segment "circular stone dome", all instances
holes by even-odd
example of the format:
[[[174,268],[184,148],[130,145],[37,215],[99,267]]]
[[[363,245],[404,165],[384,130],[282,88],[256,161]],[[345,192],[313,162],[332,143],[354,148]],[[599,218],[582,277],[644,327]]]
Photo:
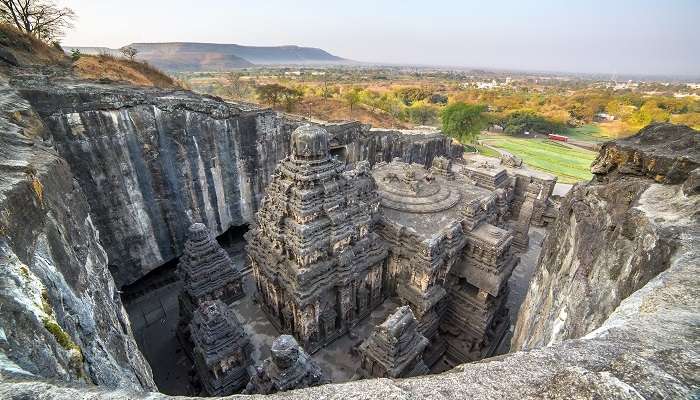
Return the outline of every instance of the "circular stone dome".
[[[194,223],[189,227],[188,231],[188,240],[199,241],[203,240],[207,238],[209,234],[207,227],[202,223]]]
[[[307,159],[312,160],[321,159],[329,157],[329,134],[325,129],[319,126],[309,124],[305,124],[297,128],[292,134],[291,138],[292,154],[295,159]]]

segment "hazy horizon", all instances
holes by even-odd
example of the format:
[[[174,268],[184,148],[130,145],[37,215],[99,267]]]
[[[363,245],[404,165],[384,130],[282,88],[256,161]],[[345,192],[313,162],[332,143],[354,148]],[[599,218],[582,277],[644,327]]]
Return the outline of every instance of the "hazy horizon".
[[[683,76],[700,76],[700,39],[692,25],[700,16],[700,1],[680,0],[666,2],[640,1],[581,1],[564,3],[555,1],[495,1],[488,4],[466,1],[386,1],[379,4],[365,0],[332,4],[317,0],[301,1],[294,5],[280,0],[269,0],[262,4],[237,1],[201,0],[195,8],[183,0],[138,2],[134,0],[106,3],[84,0],[65,0],[60,3],[74,9],[78,17],[75,26],[62,40],[65,45],[116,48],[132,42],[183,42],[228,43],[256,46],[294,45],[320,48],[340,57],[373,64],[413,65],[598,74]]]

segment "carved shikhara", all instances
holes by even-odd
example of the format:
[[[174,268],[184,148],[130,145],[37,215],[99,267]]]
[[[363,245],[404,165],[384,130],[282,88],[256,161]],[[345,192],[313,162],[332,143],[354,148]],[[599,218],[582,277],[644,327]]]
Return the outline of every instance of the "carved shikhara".
[[[241,274],[236,265],[232,263],[227,253],[210,234],[206,226],[201,223],[196,223],[190,226],[184,252],[178,263],[178,274],[183,282],[183,289],[178,298],[179,306],[179,320],[177,334],[179,340],[183,348],[190,358],[194,359],[193,349],[200,338],[193,338],[190,323],[195,312],[202,304],[209,301],[218,300],[227,305],[244,296]]]
[[[223,303],[219,300],[202,302],[194,314],[189,326],[193,343],[193,358],[196,371],[204,390],[211,396],[224,396],[240,392],[245,387],[249,380],[247,369],[251,363],[249,355],[252,349],[249,339],[241,324],[233,312]]]
[[[281,162],[274,174],[254,223],[246,237],[260,304],[274,325],[282,332],[294,335],[308,352],[314,352],[344,334],[390,296],[396,296],[411,309],[411,315],[416,321],[416,333],[427,339],[420,362],[429,366],[444,357],[449,365],[479,359],[493,352],[506,327],[507,313],[504,300],[507,293],[507,281],[518,259],[512,247],[514,236],[507,224],[515,218],[515,231],[527,235],[535,199],[545,205],[550,192],[549,181],[528,178],[526,195],[516,193],[523,177],[496,165],[471,165],[458,172],[448,158],[436,157],[429,169],[417,164],[408,164],[396,159],[389,163],[379,161],[371,171],[367,163],[361,161],[350,171],[329,153],[329,134],[321,126],[303,125],[292,134],[290,155]],[[385,368],[380,374],[401,376],[408,371],[392,372]],[[522,215],[514,213],[514,204]]]
[[[330,157],[328,146],[328,135],[322,128],[306,125],[297,129],[292,136],[292,154],[283,160],[275,172],[257,216],[257,220],[247,236],[249,254],[260,298],[260,303],[272,323],[283,332],[293,334],[308,351],[312,352],[342,335],[384,300],[386,293],[382,290],[384,267],[387,256],[386,245],[375,232],[379,209],[379,195],[366,163],[360,162],[355,170],[346,173],[344,164]]]

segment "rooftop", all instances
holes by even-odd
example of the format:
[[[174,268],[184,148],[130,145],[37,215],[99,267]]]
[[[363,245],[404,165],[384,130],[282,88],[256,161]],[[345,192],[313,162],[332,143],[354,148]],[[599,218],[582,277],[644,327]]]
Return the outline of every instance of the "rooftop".
[[[372,171],[380,192],[384,218],[405,227],[413,229],[419,237],[428,240],[463,217],[461,213],[465,206],[473,201],[487,198],[491,195],[491,191],[470,184],[458,175],[455,180],[448,180],[441,176],[432,174],[420,165],[416,164],[409,164],[399,161],[394,161],[388,164],[377,165]]]

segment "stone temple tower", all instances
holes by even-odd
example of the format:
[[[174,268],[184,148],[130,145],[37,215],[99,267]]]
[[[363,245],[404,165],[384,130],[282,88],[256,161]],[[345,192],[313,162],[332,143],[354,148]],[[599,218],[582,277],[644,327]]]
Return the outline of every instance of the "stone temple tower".
[[[345,171],[344,164],[332,158],[329,151],[329,135],[324,128],[306,124],[293,131],[291,142],[291,154],[279,164],[267,189],[255,222],[247,235],[248,251],[259,294],[260,303],[270,320],[280,331],[294,335],[308,352],[312,352],[345,333],[383,301],[386,295],[382,289],[383,272],[387,251],[385,244],[374,231],[379,209],[379,196],[367,162],[360,162],[353,171]]]
[[[252,351],[249,339],[241,324],[232,311],[220,300],[203,302],[194,313],[190,326],[191,337],[194,344],[193,355],[197,373],[204,389],[210,396],[227,396],[238,392],[245,387],[249,379],[247,369],[251,362],[249,355]]]
[[[178,336],[186,352],[191,355],[192,343],[190,339],[189,324],[195,309],[205,301],[220,300],[225,304],[230,304],[234,301],[244,296],[241,273],[231,261],[227,253],[211,236],[206,226],[201,223],[196,223],[190,226],[184,252],[180,259],[178,266],[178,274],[183,282],[183,290],[179,297],[179,307],[180,317],[178,329]]]

